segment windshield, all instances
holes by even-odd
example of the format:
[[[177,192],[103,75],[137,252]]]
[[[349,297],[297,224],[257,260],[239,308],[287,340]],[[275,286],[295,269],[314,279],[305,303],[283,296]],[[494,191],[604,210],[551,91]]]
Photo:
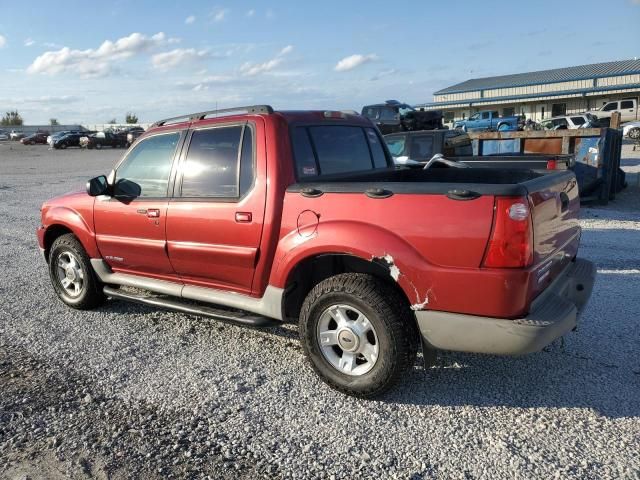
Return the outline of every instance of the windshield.
[[[415,111],[413,108],[407,105],[403,105],[405,106],[399,107],[399,113],[403,116],[410,112]]]

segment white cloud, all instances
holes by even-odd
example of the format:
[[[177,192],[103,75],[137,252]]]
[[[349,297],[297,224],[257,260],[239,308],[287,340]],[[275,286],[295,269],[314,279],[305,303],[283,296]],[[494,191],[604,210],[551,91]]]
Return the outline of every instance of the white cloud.
[[[24,42],[24,46],[29,47],[35,44],[35,42],[33,39],[29,38],[26,38]]]
[[[6,44],[6,37],[0,34],[0,48],[3,48]]]
[[[173,43],[176,39],[167,40],[163,31],[149,37],[140,33],[133,33],[126,37],[121,38],[115,41],[106,40],[96,49],[77,50],[64,47],[56,51],[48,51],[37,57],[28,68],[27,72],[31,74],[46,74],[53,75],[67,71],[79,74],[84,78],[105,76],[110,73],[114,62],[125,59],[168,43]]]
[[[359,54],[355,54],[344,58],[339,61],[334,68],[335,71],[340,72],[348,71],[367,63],[371,62],[377,59],[377,55],[373,54],[365,55]]]
[[[252,17],[254,16],[256,12],[255,9],[251,9],[247,11],[246,16],[248,17]]]
[[[193,24],[195,22],[196,18],[194,15],[191,15],[187,17],[184,22],[186,24]]]
[[[193,48],[183,49],[178,48],[167,52],[164,52],[153,55],[151,60],[154,68],[164,70],[170,69],[182,64],[190,62],[207,57],[209,54],[208,50],[197,50]]]
[[[243,75],[250,76],[254,76],[272,71],[284,61],[284,57],[293,50],[293,45],[288,45],[281,50],[274,58],[262,63],[256,63],[246,62],[240,67],[240,71]]]
[[[276,15],[274,11],[270,9],[268,9],[265,15],[267,19],[271,20],[275,19]]]
[[[189,89],[196,92],[201,91],[208,90],[210,86],[227,84],[237,79],[232,76],[224,75],[215,75],[206,77],[199,82],[193,83],[179,83],[178,86],[180,87]]]
[[[229,12],[229,9],[217,8],[211,13],[211,17],[214,23],[215,22],[221,22],[225,20],[225,18]]]

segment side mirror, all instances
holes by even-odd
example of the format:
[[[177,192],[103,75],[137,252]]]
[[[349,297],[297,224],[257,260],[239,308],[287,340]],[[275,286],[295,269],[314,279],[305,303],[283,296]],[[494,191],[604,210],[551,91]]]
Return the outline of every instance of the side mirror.
[[[132,181],[122,178],[124,179],[117,180],[114,186],[114,197],[122,197],[131,199],[139,197],[141,194],[142,190],[140,185]]]
[[[87,194],[93,197],[107,194],[109,187],[106,176],[103,175],[93,178],[87,182]]]

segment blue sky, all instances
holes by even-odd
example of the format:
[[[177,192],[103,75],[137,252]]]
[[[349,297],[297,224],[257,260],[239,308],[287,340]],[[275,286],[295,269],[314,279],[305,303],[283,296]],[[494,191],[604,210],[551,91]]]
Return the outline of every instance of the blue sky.
[[[142,121],[211,108],[267,102],[278,109],[360,109],[365,104],[393,98],[412,103],[431,101],[433,91],[470,78],[640,57],[640,0],[524,1],[374,1],[324,0],[320,2],[292,1],[175,2],[145,1],[62,2],[59,9],[51,1],[18,3],[13,0],[0,0],[0,111],[17,108],[29,124],[43,123],[54,117],[63,122],[105,122],[114,117],[121,122],[126,111],[136,112]]]

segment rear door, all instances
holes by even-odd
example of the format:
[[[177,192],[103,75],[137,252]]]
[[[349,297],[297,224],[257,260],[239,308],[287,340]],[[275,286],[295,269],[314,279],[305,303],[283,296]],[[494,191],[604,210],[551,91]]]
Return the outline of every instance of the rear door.
[[[97,244],[102,256],[114,270],[149,276],[167,277],[174,274],[166,252],[166,240],[165,229],[171,171],[183,134],[175,131],[169,133],[157,134],[144,139],[128,152],[126,156],[116,169],[111,179],[114,184],[114,196],[97,196],[94,206],[94,219]]]
[[[266,194],[266,157],[264,147],[264,125],[261,119],[249,122],[222,124],[194,129],[190,134],[181,159],[174,194],[169,204],[167,226],[167,249],[172,265],[185,283],[246,293],[250,293],[254,274],[259,255],[259,247],[262,234]]]

